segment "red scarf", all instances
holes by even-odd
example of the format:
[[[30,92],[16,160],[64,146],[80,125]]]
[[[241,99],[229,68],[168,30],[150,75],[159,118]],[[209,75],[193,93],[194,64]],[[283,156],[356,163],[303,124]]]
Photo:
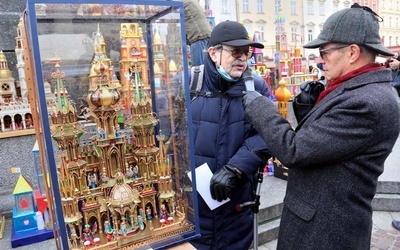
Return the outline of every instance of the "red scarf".
[[[338,87],[344,82],[356,76],[369,72],[381,69],[383,67],[379,64],[375,63],[371,63],[367,64],[362,67],[348,73],[330,82],[329,83],[328,88],[321,92],[318,98],[316,104],[320,101],[326,96]]]

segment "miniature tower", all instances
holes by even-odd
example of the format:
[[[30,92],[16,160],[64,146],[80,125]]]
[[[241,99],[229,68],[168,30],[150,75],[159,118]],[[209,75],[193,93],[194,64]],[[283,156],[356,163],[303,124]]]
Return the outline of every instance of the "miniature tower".
[[[266,75],[266,66],[263,61],[263,50],[259,48],[253,48],[253,57],[255,65],[254,67],[256,71],[260,76],[264,78]],[[259,32],[255,32],[254,36],[253,37],[253,41],[258,42],[259,42]]]
[[[113,83],[110,61],[106,54],[104,39],[98,27],[97,31],[94,35],[94,40],[95,56],[92,63],[91,71],[89,76],[91,85],[88,97],[88,102],[92,108],[92,112],[96,115],[96,122],[98,130],[96,136],[92,138],[101,158],[101,178],[105,181],[113,177],[120,171],[125,173],[125,161],[124,138],[117,122],[117,113],[114,106],[120,101],[120,95],[114,82]]]
[[[34,217],[36,213],[34,202],[33,192],[33,188],[32,184],[25,179],[22,175],[20,175],[14,189],[13,194],[15,202],[15,206],[13,210],[13,227],[16,232],[29,230],[37,228],[37,223]]]
[[[166,73],[168,69],[167,66],[167,62],[165,56],[165,52],[161,37],[158,31],[159,30],[156,30],[153,37],[153,45],[154,57],[154,61],[158,66],[159,67],[161,72],[165,72],[163,76],[163,81],[165,82],[167,81],[166,77],[167,79]]]
[[[19,81],[21,93],[21,97],[23,102],[27,102],[28,101],[27,94],[28,89],[27,88],[27,84],[25,78],[25,71],[24,66],[25,68],[24,57],[24,50],[22,44],[23,44],[22,37],[22,31],[23,27],[22,25],[22,21],[21,18],[17,28],[16,46],[15,50],[17,61],[17,66],[16,64],[18,71]]]
[[[164,144],[165,136],[163,135],[157,135],[157,139],[159,143],[159,158],[158,160],[160,173],[159,184],[160,182],[159,191],[159,204],[170,204],[170,213],[175,213],[176,206],[175,201],[175,193],[172,186],[171,169],[169,159],[166,154],[166,148]]]
[[[15,186],[13,193],[15,204],[12,217],[13,223],[11,235],[11,244],[13,248],[18,246],[30,244],[46,240],[53,237],[53,231],[45,228],[45,221],[41,212],[37,210],[37,206],[41,205],[35,203],[35,196],[33,192],[33,185],[21,175],[20,175]]]
[[[16,97],[16,91],[15,87],[14,82],[15,79],[12,77],[12,73],[9,69],[7,60],[3,52],[4,51],[0,51],[0,87],[1,85],[0,94],[0,102],[5,102],[7,103],[11,101],[15,101]]]
[[[296,36],[296,43],[294,51],[295,53],[294,52],[293,64],[293,68],[294,74],[303,74],[303,67],[302,63],[301,50],[297,43],[298,36]]]
[[[60,194],[62,198],[62,202],[65,222],[70,228],[70,230],[75,230],[75,225],[80,228],[82,216],[78,208],[78,195],[86,193],[88,189],[86,181],[86,162],[79,158],[80,154],[79,147],[79,139],[84,133],[80,123],[77,120],[76,111],[68,99],[66,90],[63,83],[64,73],[60,71],[60,67],[59,62],[62,60],[54,60],[56,71],[52,73],[52,77],[56,80],[56,96],[57,100],[52,109],[50,116],[52,124],[51,130],[53,138],[58,145],[60,161],[57,166],[59,174],[59,182]]]
[[[129,120],[130,111],[130,107],[132,103],[132,95],[135,93],[134,90],[141,86],[145,87],[149,87],[148,70],[147,46],[144,40],[141,27],[136,23],[122,23],[120,32],[121,50],[122,60],[120,61],[121,75],[121,82],[122,88],[120,92],[121,96],[120,105],[123,109],[123,113],[125,120]]]

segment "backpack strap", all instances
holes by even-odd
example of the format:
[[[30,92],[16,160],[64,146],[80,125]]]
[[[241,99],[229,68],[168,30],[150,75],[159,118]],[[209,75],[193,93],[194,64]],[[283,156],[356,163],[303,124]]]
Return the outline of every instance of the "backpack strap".
[[[204,65],[198,65],[200,66],[195,66],[191,68],[191,73],[190,90],[190,95],[192,100],[197,96],[201,89],[202,88],[204,71]]]
[[[203,91],[202,90],[204,74],[204,65],[201,65],[197,66],[191,67],[191,71],[190,90],[190,94],[191,100],[195,99],[198,96],[203,96],[209,98],[222,97],[226,97],[228,96],[219,92]]]

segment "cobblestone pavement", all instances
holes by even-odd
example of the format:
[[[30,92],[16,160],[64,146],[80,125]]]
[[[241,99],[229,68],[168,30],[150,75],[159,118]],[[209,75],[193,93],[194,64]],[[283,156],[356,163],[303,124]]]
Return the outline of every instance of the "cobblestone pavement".
[[[384,211],[373,211],[373,226],[371,238],[371,246],[370,250],[400,250],[400,231],[393,228],[391,224],[393,219],[400,220],[400,212]],[[274,240],[265,244],[258,246],[258,250],[276,250],[277,240]]]
[[[379,229],[373,233],[371,239],[371,250],[400,250],[400,231],[399,231],[395,229],[389,230]]]

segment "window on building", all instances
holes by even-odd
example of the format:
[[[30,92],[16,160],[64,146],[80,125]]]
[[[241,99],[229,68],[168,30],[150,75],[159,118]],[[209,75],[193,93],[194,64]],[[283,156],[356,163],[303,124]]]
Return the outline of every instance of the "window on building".
[[[376,12],[377,10],[377,3],[375,0],[373,1],[372,2],[372,10]]]
[[[297,29],[297,27],[291,27],[291,41],[294,42],[296,41]]]
[[[399,45],[398,39],[397,35],[395,39],[395,44],[396,46]]]
[[[334,3],[333,6],[333,13],[337,12],[339,9],[339,4],[338,3]]]
[[[313,15],[313,1],[308,1],[307,4],[307,14],[309,15]]]
[[[274,8],[275,14],[276,16],[279,12],[280,8],[280,0],[275,0]]]
[[[251,37],[253,35],[253,31],[252,26],[251,24],[244,24],[244,26],[246,29],[248,33],[248,35],[249,33]]]
[[[324,16],[325,14],[325,2],[319,2],[319,14],[320,16]]]
[[[382,18],[381,26],[384,27],[385,25],[386,20],[384,16],[381,16]]]
[[[249,0],[243,0],[243,12],[249,12]]]
[[[392,46],[392,36],[389,36],[389,45],[387,46]]]
[[[392,27],[392,17],[389,17],[389,22],[388,26],[391,27]]]
[[[381,0],[383,1],[380,3],[382,3],[381,8],[384,9],[385,9],[385,0]]]
[[[264,6],[263,4],[264,0],[257,0],[257,13],[264,13],[264,9],[263,6]]]
[[[392,9],[392,1],[390,0],[389,3],[389,9]]]
[[[295,1],[291,1],[290,5],[290,9],[291,15],[297,15],[296,8],[297,10],[296,3]]]
[[[228,0],[222,0],[221,3],[221,13],[225,13],[223,14],[229,13],[228,2]]]
[[[265,30],[264,26],[261,25],[257,27],[257,29],[259,33],[259,40],[261,41],[265,41]]]
[[[400,18],[396,17],[395,26],[397,29],[399,26],[399,19]]]
[[[309,29],[307,35],[307,37],[308,41],[312,41],[313,39],[313,30],[311,29]]]

